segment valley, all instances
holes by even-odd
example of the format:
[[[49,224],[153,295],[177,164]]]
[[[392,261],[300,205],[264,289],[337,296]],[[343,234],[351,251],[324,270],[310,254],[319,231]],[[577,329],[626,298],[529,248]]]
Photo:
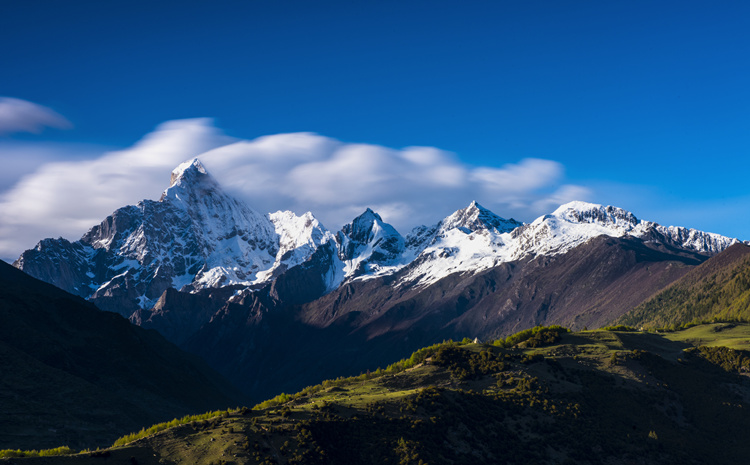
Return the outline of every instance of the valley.
[[[135,434],[113,448],[64,457],[16,458],[17,463],[42,464],[92,464],[122,461],[145,464],[210,463],[262,464],[325,463],[472,463],[483,462],[522,463],[666,463],[737,463],[747,455],[747,444],[736,435],[750,426],[746,411],[750,406],[750,325],[717,323],[664,334],[604,330],[576,332],[541,328],[536,338],[528,331],[508,341],[520,341],[507,348],[502,340],[494,343],[443,343],[418,351],[410,358],[383,369],[353,377],[330,380],[292,395],[280,395],[253,408],[224,412],[213,418],[195,420],[152,434]],[[738,363],[722,365],[702,347],[732,346]]]

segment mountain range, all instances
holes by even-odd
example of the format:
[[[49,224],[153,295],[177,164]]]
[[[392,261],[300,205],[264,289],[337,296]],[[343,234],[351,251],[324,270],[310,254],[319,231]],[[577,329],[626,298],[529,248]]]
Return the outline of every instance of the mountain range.
[[[686,274],[689,270],[740,241],[711,233],[642,221],[624,209],[581,202],[570,202],[528,224],[500,217],[475,202],[432,225],[417,227],[404,237],[370,208],[334,234],[308,213],[301,215],[286,211],[262,215],[225,192],[196,158],[177,167],[160,199],[120,208],[77,240],[47,239],[23,253],[13,265],[31,275],[91,301],[102,309],[118,312],[138,325],[158,330],[170,340],[203,358],[252,396],[264,397],[282,390],[294,390],[329,377],[356,373],[400,358],[418,348],[448,338],[494,338],[540,324],[563,324],[574,329],[602,326],[613,321]]]

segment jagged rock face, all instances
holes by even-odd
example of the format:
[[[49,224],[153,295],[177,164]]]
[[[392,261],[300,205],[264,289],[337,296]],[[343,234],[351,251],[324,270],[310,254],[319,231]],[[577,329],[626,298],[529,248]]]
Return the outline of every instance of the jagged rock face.
[[[499,233],[503,233],[510,232],[523,224],[513,219],[505,219],[498,216],[480,205],[474,201],[467,208],[459,210],[442,221],[439,228],[442,231],[448,231],[452,229],[458,229],[468,234],[480,230],[490,230]]]
[[[63,239],[42,241],[35,249],[26,252],[13,264],[32,275],[57,285],[68,291],[90,299],[103,308],[129,316],[138,309],[151,308],[167,289],[192,291],[241,284],[247,286],[268,281],[284,270],[307,260],[320,245],[334,239],[309,213],[299,217],[290,212],[278,212],[272,215],[261,215],[225,193],[197,159],[179,166],[173,171],[170,186],[158,201],[145,200],[135,205],[119,209],[85,234],[78,242],[71,243]]]
[[[76,295],[85,297],[89,295],[91,290],[85,283],[91,278],[86,274],[89,273],[91,253],[81,242],[72,243],[63,238],[54,239],[48,238],[39,242],[35,248],[25,251],[12,265],[43,281],[47,282]]]
[[[350,223],[344,226],[336,236],[339,258],[345,265],[344,272],[347,277],[353,278],[367,274],[380,274],[390,269],[386,267],[397,265],[402,261],[405,245],[404,238],[389,224],[385,223],[379,215],[368,208],[365,212]]]
[[[138,308],[134,310],[130,317],[130,322],[147,329],[155,329],[171,342],[179,345],[185,342],[185,338],[194,333],[214,315],[217,311],[223,307],[231,294],[227,295],[224,291],[217,296],[212,294],[211,290],[191,294],[170,288],[163,293],[153,307],[149,310]]]

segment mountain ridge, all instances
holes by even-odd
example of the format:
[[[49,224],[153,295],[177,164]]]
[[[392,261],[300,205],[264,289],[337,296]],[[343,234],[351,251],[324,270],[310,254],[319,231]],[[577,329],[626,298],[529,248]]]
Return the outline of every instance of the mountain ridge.
[[[202,357],[253,396],[263,396],[279,388],[289,390],[330,377],[369,369],[446,338],[497,337],[540,324],[565,324],[575,329],[608,324],[738,240],[710,233],[640,220],[632,213],[619,208],[583,202],[570,202],[528,224],[500,217],[475,202],[430,226],[417,227],[405,237],[369,208],[335,234],[327,229],[310,213],[279,212],[262,215],[226,195],[196,158],[177,167],[161,201],[146,201],[119,209],[78,241],[44,240],[21,256],[14,265],[39,278],[73,287],[103,310],[118,311],[134,323],[158,331],[183,348]],[[331,354],[338,354],[330,367],[321,362]],[[292,338],[306,341],[304,348],[287,342]]]
[[[27,250],[13,264],[32,275],[95,302],[104,309],[118,312],[129,318],[138,310],[152,308],[168,288],[196,292],[201,289],[237,285],[252,289],[271,281],[287,270],[308,260],[317,249],[330,242],[336,248],[330,269],[324,271],[328,276],[327,292],[347,281],[397,273],[407,265],[418,263],[411,274],[402,276],[402,282],[426,286],[454,273],[477,272],[529,256],[561,254],[599,235],[631,236],[713,256],[738,240],[716,234],[642,221],[623,209],[577,201],[568,203],[528,224],[497,216],[474,201],[430,227],[417,227],[405,238],[370,208],[334,235],[308,212],[300,216],[288,211],[261,215],[225,193],[197,158],[179,165],[172,173],[169,186],[158,201],[145,200],[134,206],[121,207],[73,243],[63,239],[44,239],[33,249]]]

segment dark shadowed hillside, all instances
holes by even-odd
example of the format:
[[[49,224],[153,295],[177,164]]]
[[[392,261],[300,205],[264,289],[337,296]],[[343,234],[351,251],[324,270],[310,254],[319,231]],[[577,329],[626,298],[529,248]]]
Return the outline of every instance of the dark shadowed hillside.
[[[50,447],[65,444],[75,447],[95,446],[111,440],[124,432],[179,415],[235,405],[242,401],[238,392],[201,360],[180,350],[157,333],[134,326],[121,316],[100,310],[84,300],[33,278],[5,263],[0,261],[0,398],[0,447]]]
[[[125,436],[111,449],[68,457],[28,459],[28,464],[73,464],[126,463],[132,457],[139,464],[181,463],[200,464],[406,464],[457,465],[482,463],[591,465],[730,464],[744,463],[750,451],[746,436],[750,423],[750,387],[747,376],[750,365],[750,327],[741,325],[708,325],[666,335],[632,332],[589,331],[569,334],[561,328],[537,328],[493,344],[445,343],[425,348],[386,369],[346,379],[330,380],[292,395],[282,394],[251,409],[226,412],[172,426],[155,426],[152,431]],[[695,339],[709,345],[694,346]]]

